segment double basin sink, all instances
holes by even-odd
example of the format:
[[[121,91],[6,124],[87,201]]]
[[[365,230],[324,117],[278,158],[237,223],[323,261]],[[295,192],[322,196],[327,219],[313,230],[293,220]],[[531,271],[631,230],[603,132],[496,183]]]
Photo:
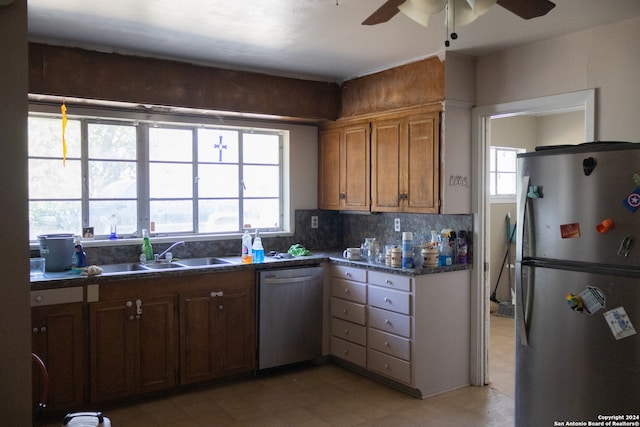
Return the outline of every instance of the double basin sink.
[[[201,258],[193,258],[181,259],[170,262],[165,261],[141,263],[125,263],[101,265],[102,274],[126,273],[137,272],[153,271],[162,270],[185,269],[197,267],[207,267],[221,265],[231,265],[234,263],[221,258],[213,257],[203,257]]]

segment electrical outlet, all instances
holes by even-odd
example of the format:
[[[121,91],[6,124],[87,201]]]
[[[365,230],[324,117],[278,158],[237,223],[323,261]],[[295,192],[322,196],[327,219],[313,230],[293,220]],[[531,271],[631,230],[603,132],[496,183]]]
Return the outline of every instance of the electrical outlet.
[[[318,216],[311,216],[311,228],[314,229],[318,228]]]
[[[396,232],[400,232],[401,230],[400,218],[395,218],[394,221],[394,229]]]

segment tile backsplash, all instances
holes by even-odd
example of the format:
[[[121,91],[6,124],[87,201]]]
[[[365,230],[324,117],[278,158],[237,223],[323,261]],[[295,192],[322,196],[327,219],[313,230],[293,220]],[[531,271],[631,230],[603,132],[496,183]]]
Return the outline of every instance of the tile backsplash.
[[[357,214],[320,210],[298,210],[295,214],[295,233],[291,236],[269,237],[263,234],[262,239],[266,253],[272,250],[285,253],[292,244],[300,243],[312,251],[332,251],[341,250],[349,246],[359,246],[366,237],[374,237],[383,244],[400,244],[402,233],[394,231],[394,220],[399,217],[402,231],[412,231],[417,244],[424,238],[428,238],[431,230],[439,231],[445,228],[468,231],[469,254],[472,254],[472,215],[444,215],[381,213]],[[233,256],[240,255],[240,237],[234,239],[188,242],[171,250],[174,256],[183,258],[209,256]],[[140,252],[140,244],[113,246],[85,247],[89,264],[105,264],[138,261]],[[152,238],[155,253],[163,252],[171,243],[154,243]],[[311,228],[311,216],[318,216],[318,228]],[[37,248],[30,256],[39,256]]]

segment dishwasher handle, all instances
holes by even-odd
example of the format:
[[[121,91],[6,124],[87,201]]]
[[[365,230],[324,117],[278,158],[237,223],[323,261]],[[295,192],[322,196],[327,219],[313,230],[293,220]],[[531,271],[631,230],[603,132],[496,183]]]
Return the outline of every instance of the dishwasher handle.
[[[262,282],[267,285],[284,284],[299,283],[297,282],[313,280],[319,276],[297,276],[299,277],[285,278],[265,278]]]

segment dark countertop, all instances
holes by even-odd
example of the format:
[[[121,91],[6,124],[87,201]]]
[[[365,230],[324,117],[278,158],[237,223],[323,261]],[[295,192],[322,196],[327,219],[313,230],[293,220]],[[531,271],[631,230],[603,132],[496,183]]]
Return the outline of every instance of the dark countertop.
[[[103,274],[92,276],[83,276],[78,271],[46,272],[42,278],[31,278],[31,290],[42,290],[58,288],[110,283],[143,278],[164,277],[171,275],[177,277],[214,272],[220,272],[237,271],[247,269],[258,270],[278,268],[292,268],[306,266],[328,261],[334,264],[404,275],[413,276],[442,273],[453,271],[470,270],[472,265],[455,264],[447,267],[407,269],[389,267],[385,265],[360,261],[353,261],[342,258],[342,251],[329,251],[325,252],[316,252],[309,256],[302,256],[285,259],[266,256],[264,263],[254,264],[241,264],[241,257],[218,257],[229,262],[228,264],[220,264],[171,269],[131,271]]]

